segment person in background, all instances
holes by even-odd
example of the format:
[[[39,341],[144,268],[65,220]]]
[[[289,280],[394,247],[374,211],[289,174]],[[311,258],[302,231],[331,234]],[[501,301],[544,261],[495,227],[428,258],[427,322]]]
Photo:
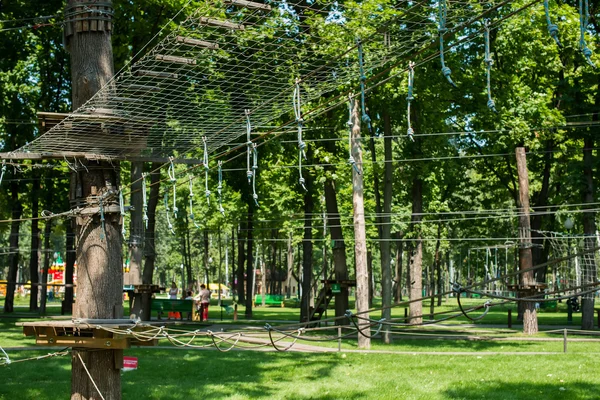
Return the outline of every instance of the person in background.
[[[178,299],[177,298],[178,291],[177,284],[174,282],[172,282],[171,287],[169,291],[169,299],[174,300]]]
[[[208,309],[210,304],[210,300],[211,292],[207,289],[205,284],[202,284],[200,287],[201,290],[195,298],[195,299],[199,304],[199,309],[200,321],[208,321]]]

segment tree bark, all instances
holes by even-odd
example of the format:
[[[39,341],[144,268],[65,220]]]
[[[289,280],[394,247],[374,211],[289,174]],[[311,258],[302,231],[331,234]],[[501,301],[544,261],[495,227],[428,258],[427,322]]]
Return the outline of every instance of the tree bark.
[[[73,310],[73,306],[75,287],[73,286],[74,282],[74,268],[76,259],[75,242],[75,233],[74,228],[75,220],[71,219],[65,223],[66,229],[66,256],[65,279],[65,295],[63,303],[63,314],[72,314]]]
[[[91,161],[82,161],[87,165],[71,175],[71,196],[73,207],[81,207],[85,209],[96,209],[101,204],[105,211],[105,222],[96,214],[77,216],[76,234],[78,238],[76,248],[78,270],[77,297],[73,318],[105,319],[122,318],[122,302],[123,275],[122,266],[122,242],[118,207],[119,163]],[[77,28],[72,30],[73,34],[66,37],[66,44],[71,56],[73,110],[77,109],[87,101],[112,78],[114,73],[110,30],[77,32]],[[99,391],[106,400],[121,399],[120,366],[122,362],[122,351],[99,350],[95,351],[72,350],[72,369],[71,400],[99,398]],[[67,12],[73,12],[84,4],[94,5],[95,1],[87,0],[68,0]],[[84,363],[98,388],[97,392],[85,368]],[[105,4],[111,8],[111,0],[106,0]],[[105,22],[107,28],[111,25]]]
[[[364,207],[363,190],[363,176],[354,168],[352,168],[353,200],[354,233],[355,241],[356,286],[356,305],[357,311],[361,316],[358,322],[359,329],[362,333],[358,333],[358,347],[362,349],[370,349],[370,332],[368,319],[369,299],[369,280],[367,262],[367,252]],[[360,144],[361,136],[361,127],[358,112],[359,105],[357,100],[354,99],[352,107],[352,133],[351,152],[358,168],[362,169],[363,165],[362,160],[362,152]]]
[[[247,241],[246,273],[246,299],[245,317],[248,319],[252,318],[253,298],[253,289],[255,278],[255,274],[253,262],[253,222],[254,200],[250,197],[248,201],[249,205],[248,208],[247,229],[247,233],[246,237]]]
[[[292,242],[292,236],[290,235],[288,239],[287,250],[287,273],[286,288],[287,288],[286,292],[286,296],[288,299],[291,298],[292,288],[292,279],[294,263],[293,247]]]
[[[593,156],[594,142],[594,138],[587,135],[584,139],[583,157],[584,169],[583,173],[584,177],[583,198],[583,202],[591,204],[594,202],[594,180],[593,173],[594,161]],[[597,247],[596,240],[596,235],[595,212],[591,211],[583,212],[583,220],[585,240],[584,241],[584,250],[590,250]],[[586,330],[592,330],[594,327],[594,293],[590,293],[582,295],[582,320],[581,329]],[[597,267],[595,257],[596,251],[584,254],[583,259],[584,264],[582,280],[582,285],[588,285],[596,282],[597,272]],[[585,287],[583,291],[593,289],[593,287]]]
[[[132,162],[130,172],[131,189],[130,190],[130,204],[134,209],[130,212],[129,231],[129,272],[125,273],[124,278],[124,284],[129,285],[140,285],[142,282],[143,242],[144,227],[143,224],[143,202],[142,185],[143,162]],[[129,296],[134,296],[130,300],[130,316],[139,317],[144,321],[144,315],[147,315],[143,306],[143,293],[130,293]]]
[[[388,112],[383,112],[384,124],[384,178],[383,182],[384,186],[383,201],[383,213],[381,219],[381,240],[380,245],[382,277],[382,319],[391,320],[392,290],[391,251],[391,214],[393,187],[392,136],[390,117]],[[385,325],[383,332],[383,342],[387,344],[392,343],[392,338],[389,325]],[[399,277],[397,282],[400,282]]]
[[[16,180],[12,180],[10,184],[11,194],[11,201],[12,207],[11,216],[12,220],[9,241],[9,250],[8,263],[9,269],[7,279],[7,289],[4,306],[4,313],[10,313],[14,312],[14,297],[15,293],[19,259],[19,236],[20,220],[22,213],[22,206],[19,198],[20,185]]]
[[[39,267],[40,243],[40,237],[39,220],[37,219],[39,216],[39,201],[40,183],[39,176],[35,170],[33,170],[32,195],[31,213],[33,218],[31,222],[31,245],[29,265],[30,284],[30,294],[29,311],[38,311],[38,290],[39,276],[38,271]]]
[[[420,177],[413,178],[412,193],[412,215],[411,220],[413,224],[413,232],[415,233],[414,242],[414,251],[410,266],[409,298],[413,302],[409,304],[410,324],[419,325],[422,323],[422,301],[413,301],[423,297],[422,271],[423,249],[421,227],[420,222],[422,218],[423,203],[422,188],[423,183]]]
[[[520,211],[519,224],[519,235],[520,239],[519,256],[519,270],[531,269],[532,263],[530,215],[529,210],[529,183],[525,148],[519,146],[516,150],[517,167],[519,190],[519,207]],[[524,302],[523,327],[524,334],[532,335],[538,332],[537,316],[534,302]],[[535,293],[535,289],[531,290],[531,285],[535,285],[534,273],[531,270],[520,274],[520,286],[528,287],[520,293],[526,297],[530,297]]]
[[[312,288],[313,262],[312,256],[313,252],[312,221],[313,217],[314,203],[312,195],[313,185],[313,180],[310,173],[305,173],[305,184],[306,190],[304,194],[304,219],[303,240],[302,245],[303,249],[302,270],[302,285],[301,312],[300,321],[308,321],[310,316],[310,311],[312,295],[311,286]],[[312,151],[309,145],[306,150],[307,164],[312,164]]]
[[[401,233],[397,233],[396,250],[395,264],[396,271],[395,269],[396,276],[395,281],[396,283],[394,297],[394,301],[397,303],[402,301],[402,289],[404,284],[402,271],[403,269],[403,242]]]
[[[40,315],[45,315],[46,313],[48,286],[46,285],[48,282],[48,274],[53,253],[50,243],[50,237],[52,230],[53,220],[46,220],[45,224],[44,233],[44,257],[42,271],[41,282],[45,285],[41,286],[40,295],[40,304],[39,311]]]

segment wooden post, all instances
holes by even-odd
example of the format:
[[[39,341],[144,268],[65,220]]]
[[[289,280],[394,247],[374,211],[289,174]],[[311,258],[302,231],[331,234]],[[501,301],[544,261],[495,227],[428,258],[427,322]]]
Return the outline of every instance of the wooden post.
[[[369,322],[363,318],[369,318],[369,314],[364,314],[369,308],[369,282],[367,260],[366,235],[364,211],[363,190],[363,177],[362,173],[358,173],[355,168],[351,167],[352,169],[354,224],[355,248],[356,280],[356,304],[357,312],[361,314],[361,319],[358,320],[358,325],[361,330],[366,336],[370,336]],[[357,100],[353,100],[352,109],[352,144],[351,142],[352,155],[359,169],[362,169],[362,152],[360,144],[361,136],[361,130],[360,119],[358,110],[359,106]],[[358,347],[362,349],[370,349],[370,338],[358,333]]]
[[[73,317],[91,319],[122,319],[122,291],[123,287],[122,248],[118,195],[120,168],[119,164],[102,161],[82,161],[83,165],[71,174],[70,195],[71,204],[84,210],[76,220],[77,296]],[[71,57],[73,110],[76,110],[107,84],[114,74],[111,40],[112,24],[109,20],[112,10],[111,0],[104,0],[102,13],[81,13],[86,8],[96,9],[96,2],[91,0],[68,0],[65,15],[70,15],[65,22],[65,42]],[[107,400],[121,399],[121,384],[120,371],[123,361],[122,350],[87,351],[79,349],[72,351],[72,369],[71,400],[100,399],[100,394]],[[101,201],[104,212],[104,222],[97,211]],[[85,29],[95,20],[95,29]],[[99,26],[100,18],[104,22]]]
[[[519,190],[519,235],[520,239],[519,254],[519,270],[526,270],[532,268],[531,233],[530,227],[529,200],[529,183],[525,148],[519,146],[516,150],[516,155]],[[538,332],[537,316],[534,302],[524,302],[523,327],[524,334],[532,335]],[[522,296],[529,297],[535,294],[534,284],[535,285],[534,271],[530,270],[520,274],[520,293]]]

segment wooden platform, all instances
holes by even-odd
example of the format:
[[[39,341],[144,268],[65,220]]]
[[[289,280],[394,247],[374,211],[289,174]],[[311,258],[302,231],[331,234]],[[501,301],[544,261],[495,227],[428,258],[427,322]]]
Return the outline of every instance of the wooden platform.
[[[531,291],[541,292],[547,289],[548,285],[545,283],[537,283],[525,285],[515,284],[508,284],[507,287],[508,290],[516,292]]]
[[[159,293],[163,292],[167,289],[158,285],[150,284],[136,284],[132,285],[124,285],[123,290],[125,292],[131,292],[135,294],[144,293]]]
[[[356,285],[356,280],[334,280],[328,279],[326,280],[321,280],[321,284],[322,283],[327,286],[331,286],[333,284],[339,284],[343,287],[355,287]]]
[[[36,336],[36,345],[80,348],[109,349],[123,350],[134,346],[154,346],[158,345],[158,340],[141,341],[129,335],[110,332],[99,327],[100,326],[110,329],[126,329],[135,332],[143,332],[147,330],[154,329],[151,323],[145,322],[141,325],[136,324],[136,321],[129,319],[76,319],[72,320],[41,321],[17,323],[17,327],[22,325],[25,336]],[[162,321],[157,325],[163,325]]]

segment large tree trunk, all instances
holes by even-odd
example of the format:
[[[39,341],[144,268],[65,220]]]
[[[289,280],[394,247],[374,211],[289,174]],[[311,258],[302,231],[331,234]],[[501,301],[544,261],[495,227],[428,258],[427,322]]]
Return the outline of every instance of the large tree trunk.
[[[134,209],[130,212],[129,233],[129,270],[124,277],[124,284],[129,285],[140,285],[142,282],[142,269],[144,236],[143,215],[143,200],[142,185],[143,162],[132,162],[130,170],[130,179],[131,183],[130,196],[130,204]],[[143,305],[143,293],[130,293],[130,311],[130,315],[141,318],[143,320],[149,320],[144,317],[150,314],[145,311]]]
[[[304,194],[304,220],[303,241],[302,245],[303,249],[302,271],[303,269],[302,280],[301,312],[300,321],[308,321],[310,316],[310,311],[312,295],[311,287],[312,283],[313,268],[313,261],[312,257],[313,251],[312,225],[314,205],[312,194],[313,186],[313,180],[310,173],[305,173],[305,183],[306,191]],[[307,164],[312,164],[312,151],[309,145],[306,152],[307,160]]]
[[[358,326],[362,334],[359,331],[358,338],[358,347],[362,349],[370,349],[370,332],[368,319],[369,315],[367,312],[369,308],[369,280],[367,262],[367,253],[364,209],[363,188],[363,175],[354,168],[352,168],[353,200],[353,211],[355,246],[356,284],[356,308],[361,317],[358,322]],[[352,110],[352,130],[351,153],[356,163],[357,167],[362,169],[363,165],[362,160],[362,152],[360,144],[361,136],[361,130],[360,119],[358,113],[358,101],[354,99]]]
[[[584,177],[583,198],[583,203],[589,203],[591,208],[594,201],[594,183],[593,170],[594,162],[593,158],[594,138],[590,136],[586,136],[584,140],[583,159],[584,165],[584,169],[583,173]],[[595,212],[591,211],[583,213],[583,220],[585,240],[584,243],[584,250],[590,251],[596,247],[596,235]],[[581,329],[590,330],[594,328],[594,293],[590,293],[582,296],[582,322]],[[584,254],[583,259],[584,264],[583,269],[582,284],[587,285],[595,283],[597,275],[597,267],[595,257],[596,251]],[[584,287],[584,292],[594,287]]]
[[[142,284],[152,284],[156,258],[155,238],[156,234],[156,209],[159,201],[160,183],[160,173],[155,172],[150,175],[150,191],[147,200],[147,213],[148,219],[144,237],[144,263],[142,279]],[[142,299],[142,320],[147,321],[151,320],[151,311],[152,293],[145,293]],[[160,167],[161,163],[152,163],[150,167],[150,171],[158,171]]]
[[[520,208],[519,227],[520,244],[519,251],[519,270],[532,269],[531,232],[529,210],[529,183],[525,149],[519,146],[516,150],[517,166],[519,189],[519,210]],[[532,335],[538,332],[537,316],[534,302],[524,302],[523,313],[523,331],[525,334]],[[521,289],[520,294],[526,297],[532,296],[536,291],[531,287],[536,284],[533,271],[529,270],[520,274],[520,285]]]
[[[74,205],[89,209],[90,214],[77,217],[76,235],[78,239],[76,249],[78,270],[77,299],[73,316],[77,318],[106,319],[122,318],[122,302],[123,275],[122,266],[122,244],[118,205],[119,165],[113,162],[82,161],[87,165],[71,175],[71,197]],[[71,54],[73,110],[77,109],[87,101],[113,77],[113,68],[110,24],[104,23],[105,31],[77,31],[75,22],[65,22],[71,25],[70,34],[65,34],[66,45]],[[108,400],[121,399],[120,367],[123,359],[122,351],[93,349],[95,351],[72,350],[72,369],[71,400],[82,400],[100,397],[99,392]],[[82,9],[82,4],[94,7],[95,0],[68,0],[66,15]],[[104,209],[105,222],[94,212],[101,200]],[[111,0],[105,0],[105,7],[112,7]],[[100,17],[104,19],[110,14],[104,13]],[[97,391],[91,380],[98,386]]]
[[[534,198],[535,202],[534,204],[539,212],[535,213],[531,218],[531,228],[532,242],[535,246],[532,249],[532,264],[535,265],[545,264],[547,261],[549,246],[544,247],[543,235],[538,231],[542,229],[543,220],[548,216],[544,213],[549,209],[541,207],[547,207],[550,185],[550,180],[551,170],[553,163],[553,153],[554,143],[553,139],[547,139],[544,157],[544,167],[542,179],[542,186],[540,190]],[[535,269],[534,274],[536,282],[546,282],[547,267]]]
[[[12,180],[10,184],[12,209],[11,214],[12,220],[9,241],[9,249],[8,264],[9,268],[7,280],[7,289],[4,306],[4,313],[10,313],[14,312],[14,293],[15,295],[19,258],[19,238],[20,220],[22,213],[22,206],[18,197],[20,189],[20,185],[16,180]]]
[[[37,219],[39,216],[39,203],[40,181],[36,171],[33,171],[31,214],[32,214],[31,229],[31,244],[29,268],[30,282],[30,294],[29,311],[38,311],[38,293],[39,273],[38,275],[40,248],[40,237],[39,220]]]
[[[384,178],[383,213],[381,219],[381,241],[380,245],[382,277],[382,318],[387,320],[391,319],[392,289],[391,252],[391,215],[393,183],[392,144],[392,136],[390,118],[388,113],[384,111],[384,157],[385,161],[384,168]],[[388,344],[392,342],[389,325],[386,325],[383,331],[383,341]]]
[[[409,298],[412,302],[409,306],[410,318],[410,323],[414,325],[420,325],[422,322],[422,301],[414,301],[423,297],[422,270],[423,253],[422,232],[420,222],[422,218],[423,203],[422,188],[423,183],[420,177],[413,178],[412,193],[412,216],[411,220],[413,224],[414,240],[414,252],[410,266],[409,283]]]
[[[42,272],[41,281],[43,285],[40,291],[40,304],[39,311],[40,315],[45,315],[46,313],[47,298],[48,288],[47,284],[48,282],[48,274],[53,253],[50,243],[50,237],[52,230],[53,220],[46,220],[44,231],[44,254]]]
[[[63,304],[63,314],[72,314],[75,288],[74,285],[74,267],[76,259],[75,242],[75,233],[74,228],[75,220],[71,219],[65,222],[66,232],[66,256],[65,279],[65,294]]]

